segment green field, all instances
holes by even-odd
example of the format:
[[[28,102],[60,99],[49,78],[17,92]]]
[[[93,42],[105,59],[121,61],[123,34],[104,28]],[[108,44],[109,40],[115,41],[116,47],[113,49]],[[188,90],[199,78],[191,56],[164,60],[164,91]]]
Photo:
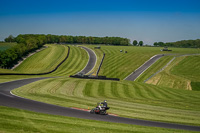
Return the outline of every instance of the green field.
[[[84,109],[95,107],[96,103],[105,99],[107,99],[109,104],[111,108],[110,112],[125,117],[153,120],[160,121],[180,123],[196,125],[200,125],[200,109],[199,104],[200,100],[199,93],[191,91],[181,91],[174,89],[156,87],[156,86],[133,82],[127,81],[120,81],[122,82],[114,81],[88,80],[69,78],[54,78],[40,81],[21,87],[12,91],[15,94],[27,98],[44,102],[49,103],[55,104],[60,106],[71,107],[86,108]]]
[[[193,90],[194,87],[194,90],[199,90],[200,86],[199,87],[200,77],[200,58],[199,58],[200,56],[182,56],[180,57],[176,57],[174,61],[163,71],[159,73],[148,81],[147,82],[147,83],[156,85],[158,86],[167,87],[180,89]]]
[[[5,107],[0,106],[0,132],[5,133],[14,133],[12,132],[19,133],[33,133],[37,132],[59,133],[63,132],[74,133],[84,133],[82,132],[92,133],[96,132],[103,133],[120,133],[124,132],[129,133],[135,132],[137,133],[141,132],[146,133],[152,132],[167,133],[172,133],[170,132],[177,133],[191,133],[191,131],[168,129],[152,127],[139,126],[135,125],[121,124],[115,123],[105,122],[90,120],[81,119],[69,117],[58,116],[39,113],[32,112],[28,111]]]
[[[2,42],[4,43],[0,42],[0,51],[3,51],[12,47],[13,46],[14,46],[18,43],[10,43],[4,42],[6,43]]]
[[[197,49],[171,48],[173,52],[161,52],[159,47],[105,46],[101,46],[101,50],[94,49],[94,45],[86,45],[95,51],[98,59],[96,66],[92,71],[96,72],[100,63],[103,53],[107,54],[106,55],[101,69],[99,75],[115,78],[120,78],[121,81],[87,80],[71,78],[67,77],[72,74],[75,74],[83,69],[87,63],[88,59],[88,55],[86,51],[76,46],[70,46],[70,51],[69,58],[54,72],[45,76],[51,77],[54,76],[58,77],[39,81],[24,86],[14,90],[12,92],[20,96],[44,102],[58,105],[66,107],[77,107],[86,109],[95,107],[96,103],[107,99],[108,103],[111,108],[109,112],[125,117],[151,120],[194,125],[200,126],[200,112],[199,101],[200,103],[199,91],[190,91],[192,86],[198,90],[199,82],[199,59],[195,56],[190,58],[186,57],[178,57],[163,71],[150,79],[147,83],[143,83],[143,81],[168,63],[174,56],[167,56],[162,58],[158,61],[137,79],[136,82],[122,80],[155,54],[177,53],[177,55],[187,53],[196,53]],[[15,69],[15,72],[32,73],[52,70],[66,55],[68,50],[67,47],[60,45],[49,45],[48,48],[34,55],[23,62],[19,67]],[[106,123],[67,117],[65,118],[72,122],[64,123],[71,129],[70,132],[77,132],[78,130],[88,132],[94,132],[93,127],[99,124],[98,130]],[[110,132],[122,132],[122,130],[129,132],[175,132],[180,130],[174,130],[136,126],[124,124],[117,124],[111,123]],[[59,116],[50,116],[46,115],[39,120],[41,124],[36,124],[35,119],[31,119],[32,113],[24,111],[28,114],[23,117],[32,124],[33,122],[33,127],[40,127],[44,119],[49,123],[49,118],[53,117],[58,120],[59,125],[55,125],[55,127],[62,127],[59,119],[64,118]],[[2,82],[24,78],[37,77],[35,76],[0,76],[0,82]],[[11,132],[7,130],[7,126],[13,126],[8,121],[2,131]],[[79,122],[79,128],[72,129],[74,126],[73,121]],[[52,131],[50,127],[47,125],[43,132]],[[7,110],[12,112],[12,109],[19,113],[19,110],[6,108],[3,112]],[[62,132],[64,129],[56,128],[56,132]],[[85,126],[88,128],[81,129],[89,122],[91,122],[90,126]],[[127,50],[129,53],[121,53],[120,50]],[[4,118],[12,121],[11,115]],[[109,128],[104,128],[99,132],[105,132]],[[20,126],[28,128],[28,127],[25,123]],[[41,132],[32,128],[31,128],[32,131]],[[41,60],[44,60],[40,63],[37,63]],[[0,71],[9,71],[4,69]],[[39,116],[42,114],[33,113],[38,115]],[[187,66],[188,63],[193,65]],[[183,71],[187,68],[187,72]],[[191,83],[191,86],[187,85]]]
[[[196,53],[197,51],[196,49],[172,48],[173,51],[169,52],[164,51],[160,51],[161,47],[144,47],[124,46],[101,46],[101,50],[106,54],[101,70],[99,74],[99,75],[103,75],[109,77],[115,78],[119,78],[122,80],[144,63],[148,60],[153,56],[157,54],[162,54],[175,53],[179,54],[188,53]],[[120,52],[120,50],[125,50],[129,53]]]

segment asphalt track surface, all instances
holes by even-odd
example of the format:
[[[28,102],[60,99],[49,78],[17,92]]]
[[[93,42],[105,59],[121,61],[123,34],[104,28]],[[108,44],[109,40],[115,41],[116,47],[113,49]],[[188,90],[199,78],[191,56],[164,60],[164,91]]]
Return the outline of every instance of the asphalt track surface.
[[[29,79],[25,79],[8,82],[2,83],[0,83],[0,105],[3,106],[12,107],[27,110],[36,112],[49,114],[56,115],[66,116],[80,118],[86,119],[103,121],[110,122],[121,123],[138,125],[147,126],[158,127],[176,129],[189,130],[196,131],[200,131],[200,127],[196,126],[194,126],[175,124],[167,123],[152,121],[143,120],[126,118],[116,116],[108,115],[102,115],[90,114],[89,112],[78,110],[72,108],[62,107],[50,104],[40,102],[28,99],[13,95],[10,91],[14,89],[40,80],[46,79],[48,78],[33,78]]]
[[[86,47],[81,46],[81,48],[85,49],[87,52],[89,56],[89,60],[85,68],[78,73],[81,73],[86,74],[90,72],[92,70],[96,63],[97,59],[96,55],[95,55],[94,51],[93,51],[90,49]]]
[[[124,80],[134,81],[147,69],[154,63],[159,59],[165,55],[156,55],[152,57],[147,61],[140,67],[129,75],[130,76],[127,76]]]
[[[189,56],[196,55],[200,55],[200,54],[185,54],[181,55],[173,54],[158,54],[160,55],[156,55],[152,57],[141,66],[137,69],[124,79],[125,80],[134,81],[146,70],[159,59],[164,56],[168,56],[173,55],[177,57],[182,56]]]

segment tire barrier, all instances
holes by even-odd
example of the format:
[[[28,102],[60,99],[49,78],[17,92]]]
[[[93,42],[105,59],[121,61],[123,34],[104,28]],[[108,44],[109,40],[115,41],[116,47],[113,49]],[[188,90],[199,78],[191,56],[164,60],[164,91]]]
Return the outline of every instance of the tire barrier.
[[[70,75],[70,77],[75,78],[88,79],[93,79],[106,80],[111,80],[120,81],[120,79],[118,78],[108,78],[105,76],[99,76],[91,77],[88,75],[81,75],[83,76],[77,75]]]
[[[68,49],[68,53],[67,56],[62,60],[64,61],[62,61],[52,70],[48,72],[41,73],[37,73],[33,74],[35,73],[31,74],[27,73],[28,74],[24,73],[0,73],[0,75],[44,75],[49,74],[56,71],[62,64],[63,63],[66,61],[69,56],[70,51],[70,47],[68,46],[67,45]]]
[[[105,53],[104,53],[100,64],[96,74],[97,76],[99,72],[103,62],[105,55]]]

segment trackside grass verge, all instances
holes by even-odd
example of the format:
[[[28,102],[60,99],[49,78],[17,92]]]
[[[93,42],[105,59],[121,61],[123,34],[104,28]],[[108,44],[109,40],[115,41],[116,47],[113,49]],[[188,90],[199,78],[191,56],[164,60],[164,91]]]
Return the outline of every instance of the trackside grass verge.
[[[164,70],[153,77],[148,81],[145,83],[153,84],[158,86],[174,88],[180,89],[193,90],[194,87],[194,90],[198,90],[199,86],[198,82],[200,82],[200,67],[199,69],[200,63],[200,56],[182,56],[180,57],[176,57],[174,61]]]
[[[157,132],[162,133],[188,133],[192,131],[168,129],[152,127],[138,126],[134,125],[122,124],[115,123],[105,122],[90,120],[67,117],[38,113],[17,109],[0,106],[0,132],[9,133],[26,133],[39,132],[58,133],[64,132],[73,133],[84,133],[82,132],[92,133],[96,132],[101,133],[119,133],[123,132],[130,133],[134,132],[137,133],[143,132],[144,133],[153,133]]]
[[[88,80],[69,78],[53,78],[35,82],[24,86],[14,90],[12,92],[17,95],[27,98],[66,107],[75,107],[82,108],[86,109],[95,107],[97,102],[107,99],[109,104],[110,108],[109,112],[125,117],[135,118],[167,122],[187,124],[196,125],[200,125],[200,108],[199,104],[200,100],[199,93],[191,91],[172,89],[150,85],[142,83],[133,82],[127,81],[114,81],[92,80]]]

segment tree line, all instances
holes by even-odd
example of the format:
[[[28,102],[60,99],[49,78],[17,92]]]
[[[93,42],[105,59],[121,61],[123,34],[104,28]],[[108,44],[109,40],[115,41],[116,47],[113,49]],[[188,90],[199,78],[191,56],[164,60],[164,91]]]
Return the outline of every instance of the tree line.
[[[36,36],[43,39],[46,43],[58,43],[75,44],[103,44],[118,45],[122,45],[126,46],[130,44],[130,40],[126,38],[116,37],[96,37],[88,36],[90,37],[82,36],[76,36],[58,35],[50,35],[52,34],[44,35],[39,35],[28,34],[24,35],[19,35],[15,38],[11,36],[10,36],[7,38],[5,38],[6,43],[7,42],[12,42],[25,43],[25,40],[30,36]]]
[[[154,46],[167,47],[176,47],[191,48],[199,48],[200,46],[200,39],[195,39],[197,40],[183,40],[175,42],[166,42],[168,43],[160,42],[156,42],[155,41]]]

